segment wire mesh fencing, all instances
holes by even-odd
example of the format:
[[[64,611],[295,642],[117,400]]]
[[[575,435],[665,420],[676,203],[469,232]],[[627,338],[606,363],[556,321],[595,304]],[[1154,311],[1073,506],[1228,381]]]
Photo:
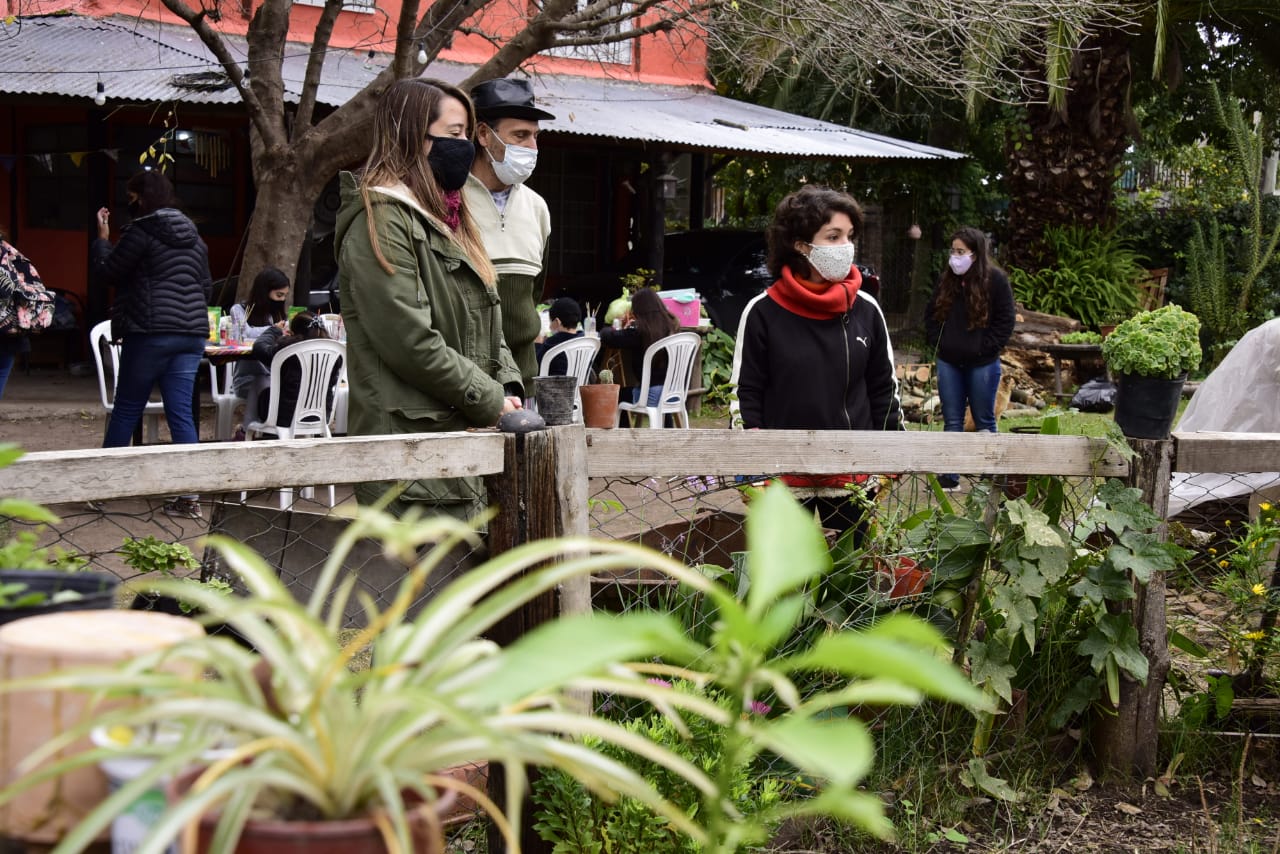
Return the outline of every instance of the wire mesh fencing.
[[[1280,603],[1280,472],[1250,472],[1246,473],[1176,473],[1171,483],[1169,525],[1170,537],[1187,549],[1187,562],[1170,581],[1169,614],[1171,627],[1182,641],[1175,646],[1174,688],[1187,695],[1204,690],[1242,706],[1244,697],[1269,694],[1280,687],[1280,645],[1275,634]],[[1236,715],[1231,725],[1253,730],[1266,723],[1261,716]]]
[[[204,539],[212,534],[248,546],[273,568],[297,598],[305,601],[313,595],[322,570],[355,509],[350,489],[339,488],[332,508],[325,495],[325,486],[289,494],[282,509],[279,489],[207,495],[176,506],[172,496],[135,497],[49,505],[59,521],[49,524],[7,519],[0,522],[0,541],[19,541],[21,549],[48,548],[68,567],[102,573],[121,582],[115,598],[117,606],[175,611],[178,602],[148,594],[146,581],[166,577],[210,583],[228,591],[243,591],[219,550]],[[366,604],[382,610],[392,602],[409,567],[384,553],[380,541],[358,541],[342,559],[343,570],[358,580],[344,612],[343,625],[350,628],[364,624]],[[459,547],[429,579],[413,608],[418,607],[443,585],[484,558],[484,547]],[[172,546],[186,547],[187,555]]]
[[[1117,516],[1135,512],[1103,477],[1014,474],[963,478],[960,490],[943,490],[930,475],[878,476],[844,494],[864,515],[864,525],[842,539],[828,529],[834,568],[809,591],[809,614],[776,652],[795,653],[824,632],[865,626],[893,612],[910,612],[930,622],[956,644],[955,660],[983,685],[999,712],[977,718],[954,707],[928,703],[912,709],[849,709],[867,721],[879,744],[877,775],[884,782],[949,770],[972,782],[967,762],[985,756],[984,781],[1023,773],[1030,753],[1043,758],[1078,751],[1090,717],[1108,703],[1108,669],[1083,652],[1116,626],[1107,613],[1131,598],[1134,581],[1118,570],[1128,562],[1146,572],[1144,548]],[[1210,664],[1237,673],[1267,663],[1274,679],[1276,607],[1280,600],[1275,550],[1280,537],[1280,475],[1175,476],[1172,507],[1187,489],[1199,489],[1202,498],[1170,518],[1172,539],[1192,549],[1168,576],[1171,625],[1182,629],[1212,654],[1192,663],[1201,687]],[[592,477],[590,511],[592,536],[638,541],[717,577],[729,588],[743,591],[747,544],[744,515],[757,482],[734,476]],[[593,606],[600,610],[655,609],[676,615],[692,637],[708,638],[717,614],[701,595],[636,570],[593,579]],[[1040,557],[1028,534],[1043,519],[1067,535],[1060,573],[1027,571]],[[601,697],[600,710],[623,717],[644,712],[613,697]],[[1176,714],[1189,689],[1176,683],[1169,690],[1168,714]],[[806,692],[832,688],[831,678],[815,674]]]

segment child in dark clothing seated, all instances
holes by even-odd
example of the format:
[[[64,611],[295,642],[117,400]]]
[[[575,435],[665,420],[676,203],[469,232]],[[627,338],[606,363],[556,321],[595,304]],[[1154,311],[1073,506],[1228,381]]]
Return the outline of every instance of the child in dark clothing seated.
[[[324,321],[309,311],[302,311],[289,321],[282,321],[265,329],[253,342],[252,357],[269,368],[275,356],[304,341],[329,338]],[[284,427],[292,423],[297,404],[302,378],[302,368],[300,359],[286,359],[281,367],[278,416],[276,422]],[[265,391],[258,396],[258,420],[266,420],[271,395]],[[339,378],[340,363],[334,368],[329,380],[328,399],[331,408],[335,388]]]
[[[554,301],[549,307],[550,327],[552,334],[544,339],[541,335],[535,341],[536,357],[540,364],[544,354],[553,347],[583,335],[582,331],[578,329],[582,314],[578,303],[571,298],[563,297]],[[566,356],[561,355],[554,358],[549,367],[548,375],[555,376],[567,375],[568,363]]]

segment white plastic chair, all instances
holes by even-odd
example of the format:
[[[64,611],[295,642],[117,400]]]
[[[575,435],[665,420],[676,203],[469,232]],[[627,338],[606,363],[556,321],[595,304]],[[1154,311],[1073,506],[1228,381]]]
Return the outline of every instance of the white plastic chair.
[[[110,341],[110,320],[97,323],[90,331],[90,348],[94,356],[99,384],[101,402],[108,415],[104,428],[104,439],[106,434],[113,409],[120,362],[120,346]],[[158,442],[160,419],[164,417],[163,402],[148,401],[143,414],[147,442],[153,444]],[[107,368],[105,362],[106,358],[110,358],[110,379],[108,383]]]
[[[228,362],[223,366],[221,383],[219,379],[219,368],[210,361],[210,394],[216,408],[215,441],[229,441],[233,435],[233,421],[234,409],[239,401],[232,389],[233,373],[233,363]]]
[[[539,368],[539,376],[549,376],[551,365],[556,357],[563,356],[568,360],[566,375],[577,377],[573,418],[575,422],[582,422],[582,412],[581,399],[577,388],[587,383],[596,354],[601,346],[599,338],[584,335],[556,345],[544,352]]]
[[[690,425],[686,402],[692,379],[693,366],[700,346],[700,339],[697,333],[683,332],[660,339],[645,350],[644,359],[637,403],[619,402],[619,425],[623,411],[647,417],[649,428],[663,428],[665,415],[671,415],[678,426],[688,429]],[[665,378],[661,385],[662,392],[656,406],[647,405],[652,373],[652,362],[659,352],[667,353],[667,368]]]
[[[331,377],[338,373],[346,355],[346,345],[339,341],[319,339],[301,342],[276,353],[272,360],[268,409],[265,419],[258,420],[254,412],[247,413],[249,420],[245,427],[246,438],[250,440],[269,434],[284,439],[321,436],[327,438],[332,436],[330,426],[334,413],[333,401],[329,393]],[[290,424],[279,423],[280,394],[283,382],[282,376],[285,363],[293,358],[301,362],[301,378],[295,410]],[[280,487],[280,509],[288,509],[293,502],[293,487]],[[335,488],[330,483],[328,487],[330,508],[336,504]],[[309,486],[303,490],[304,497],[310,497],[312,490]]]

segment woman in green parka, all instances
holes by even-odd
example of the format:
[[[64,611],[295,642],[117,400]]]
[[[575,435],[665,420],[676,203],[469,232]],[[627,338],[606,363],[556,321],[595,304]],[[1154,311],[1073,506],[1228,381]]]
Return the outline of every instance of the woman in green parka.
[[[373,149],[360,175],[342,174],[342,203],[337,222],[337,256],[342,310],[347,333],[350,388],[349,435],[374,435],[456,431],[494,425],[502,414],[519,407],[524,391],[520,373],[503,338],[495,274],[460,194],[474,157],[472,104],[463,92],[443,82],[406,78],[390,85],[375,108]],[[486,496],[480,477],[416,480],[390,507],[398,515],[410,507],[428,505],[427,510],[469,520],[485,508]],[[355,492],[360,503],[373,503],[388,489],[388,483],[359,484]]]

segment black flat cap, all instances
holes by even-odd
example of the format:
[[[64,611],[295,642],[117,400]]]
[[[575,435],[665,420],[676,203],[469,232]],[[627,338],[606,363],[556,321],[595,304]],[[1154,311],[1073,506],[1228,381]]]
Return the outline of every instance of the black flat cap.
[[[490,119],[509,118],[518,118],[536,121],[543,120],[553,120],[555,116],[536,107],[531,86],[527,80],[518,78],[500,78],[480,83],[473,87],[470,93],[478,119],[482,121]]]

